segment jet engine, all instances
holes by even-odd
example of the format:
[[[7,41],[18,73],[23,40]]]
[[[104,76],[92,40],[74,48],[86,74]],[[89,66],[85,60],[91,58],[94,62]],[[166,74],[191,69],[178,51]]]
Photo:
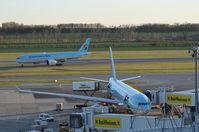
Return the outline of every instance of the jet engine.
[[[48,61],[47,59],[47,64],[50,65],[56,65],[58,62],[57,61],[53,59],[49,59]]]

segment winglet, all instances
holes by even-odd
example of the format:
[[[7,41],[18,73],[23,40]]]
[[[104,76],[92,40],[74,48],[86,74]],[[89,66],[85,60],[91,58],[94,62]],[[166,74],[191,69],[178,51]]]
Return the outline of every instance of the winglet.
[[[115,80],[116,79],[116,75],[114,63],[112,52],[112,48],[110,47],[109,46],[110,50],[110,55],[111,67],[112,73],[111,74],[111,78],[112,76]]]

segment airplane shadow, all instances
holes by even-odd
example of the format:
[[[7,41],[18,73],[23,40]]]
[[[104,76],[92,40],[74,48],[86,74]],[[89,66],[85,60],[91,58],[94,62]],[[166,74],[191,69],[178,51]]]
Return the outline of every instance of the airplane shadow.
[[[47,65],[33,65],[29,66],[23,66],[25,67],[17,66],[10,66],[0,67],[0,71],[6,70],[10,70],[21,69],[34,68],[47,67],[49,66]]]
[[[46,64],[38,64],[28,65],[24,65],[24,67],[21,67],[21,65],[11,66],[0,66],[0,71],[12,70],[19,69],[35,68],[39,68],[50,67],[54,67],[67,66],[78,65],[76,64],[81,65],[78,63],[63,63],[63,65],[52,65],[50,66]]]

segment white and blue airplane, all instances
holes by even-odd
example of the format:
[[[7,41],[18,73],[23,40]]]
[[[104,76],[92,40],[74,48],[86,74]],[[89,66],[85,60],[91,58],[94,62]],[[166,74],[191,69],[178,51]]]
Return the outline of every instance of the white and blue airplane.
[[[91,39],[89,38],[87,38],[85,42],[80,48],[78,51],[61,52],[44,53],[31,54],[27,54],[17,57],[16,60],[17,63],[21,64],[22,68],[24,65],[24,63],[34,63],[32,64],[47,63],[49,65],[62,65],[62,63],[69,59],[79,58],[83,56],[90,54],[87,52],[90,44]]]
[[[138,91],[134,88],[124,83],[124,81],[135,79],[141,77],[139,76],[133,77],[119,80],[116,78],[116,74],[115,69],[114,62],[112,54],[112,50],[110,47],[110,56],[112,73],[110,79],[109,77],[109,81],[98,79],[82,77],[80,78],[96,81],[107,82],[108,84],[107,88],[109,92],[112,96],[112,99],[98,97],[94,97],[79,95],[70,94],[58,93],[54,93],[37,91],[27,90],[23,90],[18,88],[20,92],[30,93],[37,94],[49,95],[62,97],[66,97],[79,99],[84,100],[88,100],[96,102],[103,102],[121,105],[123,105],[129,108],[132,112],[137,113],[144,113],[150,110],[151,106],[151,105],[150,101],[148,97],[142,93]]]

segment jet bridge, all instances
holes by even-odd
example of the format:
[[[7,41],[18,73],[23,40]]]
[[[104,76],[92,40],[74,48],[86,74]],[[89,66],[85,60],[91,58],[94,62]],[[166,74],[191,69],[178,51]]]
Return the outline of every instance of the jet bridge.
[[[104,106],[92,106],[90,107],[86,107],[82,109],[84,111],[81,113],[72,113],[70,116],[70,127],[72,131],[85,132],[89,132],[100,131],[100,132],[104,131],[111,132],[141,132],[158,132],[162,131],[167,132],[177,131],[184,132],[192,132],[193,128],[193,126],[192,125],[188,125],[184,122],[183,118],[173,117],[153,116],[142,115],[124,114],[109,113],[105,108]]]
[[[99,91],[107,90],[107,87],[108,83],[96,81],[97,82],[93,81],[83,81],[79,82],[73,82],[72,85],[72,90],[75,91],[97,91],[101,90]]]
[[[147,97],[148,95],[151,100],[152,104],[158,105],[157,104],[167,103],[173,105],[185,105],[189,107],[194,107],[195,105],[195,91],[194,89],[190,90],[180,91],[174,91],[173,89],[167,88],[158,88],[160,89],[149,91],[147,93]]]
[[[94,81],[82,81],[80,82],[73,82],[72,85],[72,90],[76,92],[82,92],[86,95],[88,96],[92,96],[98,91],[100,91],[102,93],[107,93],[107,87],[108,83],[104,82]]]
[[[100,94],[96,92],[100,91],[100,93],[106,96],[107,95],[108,97],[108,94],[106,94],[107,92],[107,87],[108,83],[104,82],[96,81],[80,81],[76,82],[73,82],[72,85],[72,90],[75,92],[80,92],[86,95],[87,96],[92,96],[96,94]],[[85,101],[84,104],[79,104],[74,106],[74,108],[79,108],[80,110],[83,106],[84,107],[88,106],[88,101]]]

